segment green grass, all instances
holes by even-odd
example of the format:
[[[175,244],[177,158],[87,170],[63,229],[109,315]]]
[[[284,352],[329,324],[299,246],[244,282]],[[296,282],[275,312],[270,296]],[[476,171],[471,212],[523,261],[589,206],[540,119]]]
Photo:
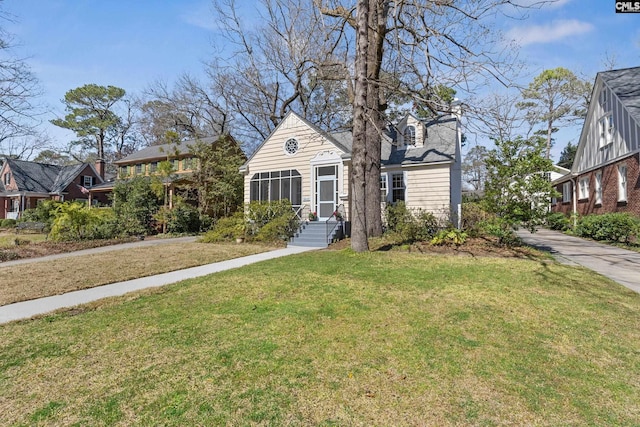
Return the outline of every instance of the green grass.
[[[5,248],[12,248],[16,246],[16,239],[23,241],[28,241],[31,243],[38,243],[46,240],[47,235],[42,233],[23,233],[7,232],[3,232],[0,236],[0,249]]]
[[[0,327],[0,425],[139,425],[143,426],[222,425],[550,425],[638,425],[640,413],[640,296],[584,269],[569,268],[552,262],[511,259],[440,257],[395,252],[361,253],[321,251],[265,262],[155,290],[93,304],[85,308]]]

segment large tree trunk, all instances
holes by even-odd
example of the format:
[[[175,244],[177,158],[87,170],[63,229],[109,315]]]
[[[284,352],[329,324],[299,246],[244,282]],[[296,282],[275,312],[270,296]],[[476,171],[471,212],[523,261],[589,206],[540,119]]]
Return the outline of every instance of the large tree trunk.
[[[352,212],[351,247],[356,252],[369,251],[367,230],[366,199],[366,169],[367,161],[366,132],[367,116],[366,112],[367,100],[368,31],[369,7],[369,0],[358,0],[357,6],[356,27],[355,87],[353,133],[351,187],[352,195],[351,199],[352,205]]]
[[[382,231],[380,183],[381,151],[381,143],[384,124],[384,120],[381,111],[385,108],[381,104],[381,97],[379,80],[383,54],[384,40],[386,28],[387,0],[369,0],[369,16],[367,66],[367,111],[366,134],[367,155],[366,168],[366,208],[368,237],[380,236]]]

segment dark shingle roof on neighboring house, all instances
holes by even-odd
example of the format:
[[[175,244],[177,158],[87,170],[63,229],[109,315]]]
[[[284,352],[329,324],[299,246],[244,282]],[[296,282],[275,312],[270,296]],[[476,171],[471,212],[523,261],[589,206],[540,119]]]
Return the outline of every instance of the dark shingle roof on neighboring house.
[[[621,101],[629,113],[640,123],[640,67],[607,71],[598,73],[605,85],[611,89]]]
[[[37,193],[49,193],[58,194],[63,192],[69,185],[88,164],[82,164],[67,166],[62,166],[12,159],[5,159],[11,171],[19,191],[23,191]],[[4,185],[0,191],[5,191]]]
[[[51,190],[56,179],[62,168],[61,166],[38,163],[12,159],[6,159],[10,168],[19,191],[24,191],[40,193],[49,193]]]
[[[66,166],[61,169],[52,186],[50,191],[57,194],[65,190],[69,185],[82,171],[88,164],[77,164],[79,165]]]
[[[184,141],[177,143],[166,144],[149,146],[133,153],[119,160],[114,162],[114,164],[126,164],[139,161],[160,160],[166,160],[167,155],[188,155],[192,153],[192,146],[198,142],[207,143],[213,143],[219,139],[217,135],[216,137],[210,137],[193,140]]]

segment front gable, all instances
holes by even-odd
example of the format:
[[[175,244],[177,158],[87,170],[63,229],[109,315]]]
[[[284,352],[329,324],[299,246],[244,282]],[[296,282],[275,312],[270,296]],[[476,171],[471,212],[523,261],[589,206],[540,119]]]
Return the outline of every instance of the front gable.
[[[17,188],[14,177],[8,162],[4,162],[3,166],[0,169],[0,190],[5,191],[16,191]]]
[[[75,196],[75,198],[87,198],[89,188],[102,183],[102,179],[95,169],[92,164],[85,164],[83,168],[75,173],[73,177],[71,177],[71,181],[64,184],[61,192]]]
[[[581,134],[575,159],[572,168],[572,173],[579,174],[611,163],[640,151],[640,128],[636,115],[630,113],[629,108],[630,104],[620,99],[619,94],[625,91],[624,87],[616,86],[612,88],[611,75],[617,73],[623,73],[628,70],[622,70],[613,72],[599,73],[596,77],[587,115]],[[630,90],[636,86],[640,86],[640,81],[631,81],[626,82]],[[602,75],[608,76],[603,79]]]
[[[295,169],[301,172],[308,170],[312,159],[317,157],[321,153],[326,152],[326,156],[341,156],[347,153],[345,147],[339,147],[337,142],[330,136],[321,131],[293,112],[289,112],[283,120],[243,166],[243,172],[251,174],[264,171],[270,171],[282,169]]]

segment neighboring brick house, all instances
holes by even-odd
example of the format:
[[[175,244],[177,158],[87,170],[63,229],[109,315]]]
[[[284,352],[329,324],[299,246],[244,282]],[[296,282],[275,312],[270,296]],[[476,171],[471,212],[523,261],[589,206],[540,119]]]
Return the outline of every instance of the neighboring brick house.
[[[561,196],[552,201],[552,211],[568,214],[576,213],[581,215],[617,212],[628,212],[640,216],[640,67],[598,73],[595,80],[588,112],[581,134],[575,159],[570,173],[552,182]]]
[[[96,166],[87,163],[68,166],[60,166],[6,158],[0,170],[0,218],[19,219],[26,209],[35,208],[38,202],[46,200],[71,201],[75,200],[88,201],[90,188],[103,182],[103,178],[99,172],[103,170],[102,163]],[[96,201],[107,202],[100,197]]]

